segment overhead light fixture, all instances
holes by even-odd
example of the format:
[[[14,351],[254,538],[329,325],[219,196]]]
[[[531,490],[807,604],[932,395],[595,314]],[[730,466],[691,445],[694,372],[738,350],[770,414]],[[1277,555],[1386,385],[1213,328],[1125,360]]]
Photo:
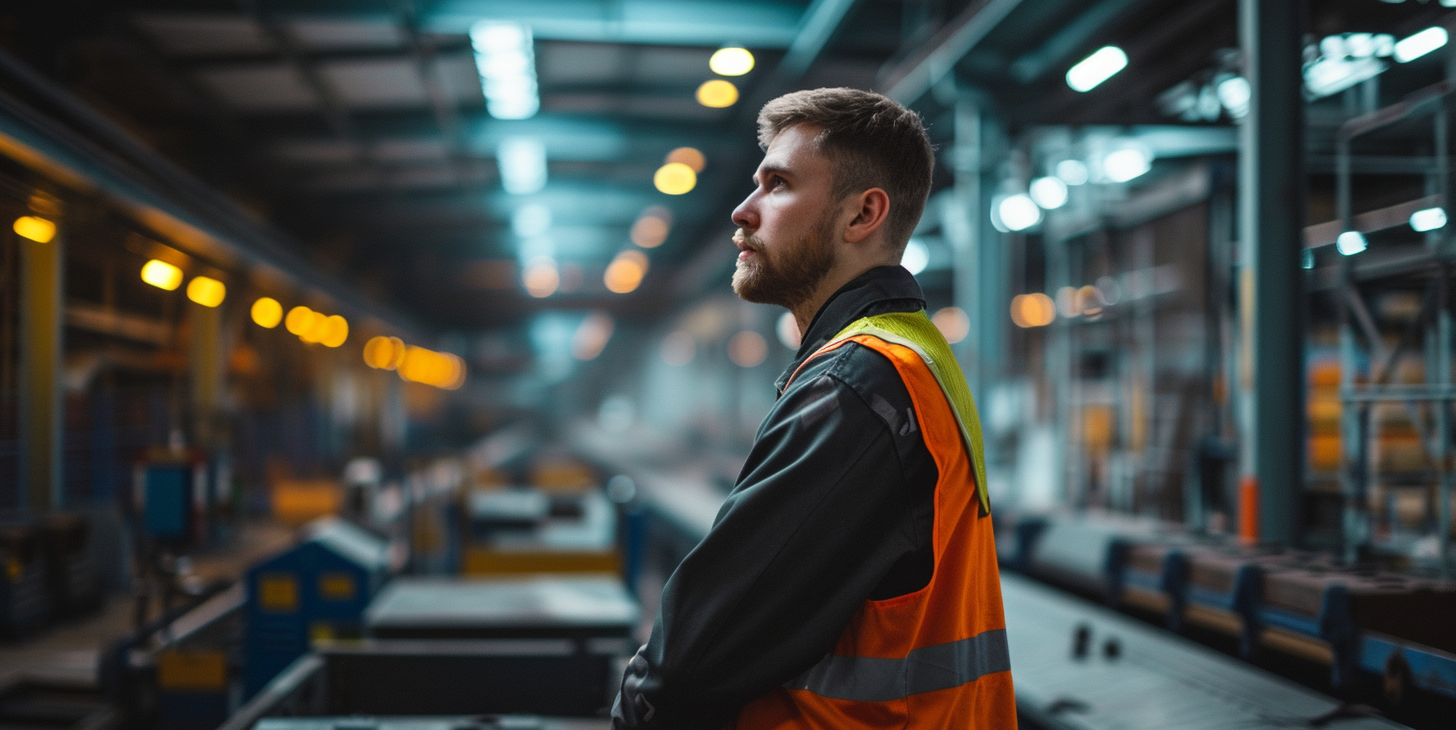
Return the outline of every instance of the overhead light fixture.
[[[636,290],[640,285],[648,269],[649,261],[646,255],[640,251],[628,250],[618,254],[608,266],[604,273],[604,284],[609,291],[619,294],[625,294]]]
[[[480,21],[471,28],[470,37],[489,115],[498,119],[514,120],[530,118],[539,110],[539,95],[534,60],[533,38],[530,27],[524,24],[494,21]]]
[[[965,311],[958,307],[952,306],[938,310],[931,318],[932,322],[945,338],[948,344],[956,344],[965,339],[970,331],[970,320]]]
[[[1065,205],[1068,199],[1069,193],[1067,183],[1055,176],[1045,176],[1033,180],[1029,187],[1029,193],[1034,202],[1040,207],[1047,210],[1057,209]]]
[[[1337,236],[1336,247],[1339,253],[1346,256],[1351,256],[1365,251],[1368,247],[1368,241],[1364,235],[1357,231],[1345,231]],[[1304,268],[1312,268],[1312,266],[1308,266]]]
[[[1151,170],[1152,157],[1151,153],[1139,146],[1129,145],[1111,151],[1104,156],[1102,162],[1103,175],[1109,181],[1115,183],[1124,183],[1141,176]]]
[[[694,173],[701,173],[706,165],[706,158],[700,150],[692,147],[680,147],[671,151],[666,157],[664,163],[678,162],[684,164],[693,169]]]
[[[511,223],[512,231],[516,236],[523,238],[531,238],[541,236],[550,230],[552,223],[552,211],[547,205],[539,203],[531,203],[516,209],[512,215]]]
[[[1021,328],[1034,328],[1048,325],[1055,320],[1056,312],[1056,305],[1048,295],[1038,292],[1027,294],[1018,295],[1012,298],[1010,309],[1010,315],[1014,324]]]
[[[728,342],[728,352],[729,358],[734,364],[744,368],[750,368],[758,366],[766,359],[768,349],[766,339],[757,332],[752,330],[741,330],[733,335]]]
[[[169,263],[154,259],[147,262],[141,270],[141,277],[144,282],[155,287],[168,291],[174,291],[181,285],[183,278],[183,273],[181,269]]]
[[[1305,85],[1310,97],[1316,99],[1332,95],[1378,75],[1385,70],[1386,64],[1375,57],[1355,58],[1322,56],[1317,60],[1304,68]]]
[[[261,297],[252,304],[250,313],[252,319],[257,325],[269,329],[276,327],[283,319],[283,310],[281,305],[277,300],[270,297]]]
[[[926,269],[929,262],[929,249],[923,241],[917,238],[911,238],[907,243],[903,253],[900,265],[913,275],[917,275]]]
[[[1407,63],[1430,53],[1446,45],[1448,41],[1448,32],[1444,27],[1434,26],[1418,32],[1395,43],[1393,51],[1393,59],[1400,63]]]
[[[54,238],[56,231],[55,223],[47,219],[35,216],[22,216],[13,222],[13,231],[22,237],[40,243],[48,243]]]
[[[696,99],[701,105],[712,108],[723,108],[731,106],[739,99],[739,93],[735,85],[724,79],[713,79],[705,82],[698,87],[696,94]]]
[[[1066,81],[1069,87],[1078,92],[1087,92],[1101,84],[1125,68],[1129,62],[1125,52],[1116,46],[1105,46],[1072,67],[1066,74]]]
[[[1069,186],[1079,186],[1087,183],[1090,177],[1086,164],[1079,160],[1073,159],[1068,159],[1058,162],[1055,168],[1055,175]]]
[[[646,210],[642,214],[634,223],[630,231],[630,238],[635,245],[644,248],[654,248],[664,243],[670,233],[671,223],[671,216],[668,210],[660,206],[654,206]]]
[[[320,328],[319,342],[327,347],[336,348],[344,344],[347,340],[349,332],[349,326],[346,319],[339,315],[333,315],[325,318]]]
[[[730,46],[719,49],[710,56],[709,67],[714,73],[724,76],[741,76],[752,70],[755,64],[754,58],[751,52],[742,47]]]
[[[380,335],[372,338],[364,345],[363,356],[366,365],[374,369],[393,370],[397,369],[406,352],[406,347],[403,341],[398,338]]]
[[[691,191],[695,187],[697,177],[692,168],[682,162],[670,162],[659,168],[654,175],[654,185],[661,192],[671,195],[681,195]]]
[[[522,285],[531,296],[537,298],[545,298],[555,293],[560,284],[560,275],[555,260],[549,257],[541,256],[531,259],[522,270]]]
[[[497,160],[503,188],[510,194],[519,195],[533,194],[543,189],[547,181],[548,172],[545,146],[539,139],[528,137],[507,137],[501,141],[497,149]]]
[[[450,390],[458,389],[464,382],[466,375],[464,361],[456,355],[436,352],[420,347],[410,345],[404,347],[404,352],[398,361],[397,372],[403,380]]]
[[[301,341],[308,344],[318,344],[322,342],[325,335],[328,316],[320,312],[309,310],[298,336]]]
[[[1412,229],[1417,232],[1426,232],[1443,228],[1447,223],[1447,215],[1443,208],[1435,207],[1416,211],[1410,215],[1409,223]]]
[[[314,313],[309,307],[300,305],[290,309],[284,321],[285,330],[297,336],[302,336],[311,322],[311,318]]]
[[[995,227],[1004,232],[1021,232],[1042,222],[1042,211],[1027,193],[1017,193],[1000,197],[992,202],[992,222]]]
[[[222,282],[208,276],[196,276],[188,285],[186,292],[188,299],[202,306],[212,308],[219,306],[224,301],[226,294],[226,287]]]
[[[1252,91],[1249,82],[1244,77],[1231,75],[1217,82],[1216,91],[1218,100],[1231,118],[1240,119],[1247,115],[1252,96]]]

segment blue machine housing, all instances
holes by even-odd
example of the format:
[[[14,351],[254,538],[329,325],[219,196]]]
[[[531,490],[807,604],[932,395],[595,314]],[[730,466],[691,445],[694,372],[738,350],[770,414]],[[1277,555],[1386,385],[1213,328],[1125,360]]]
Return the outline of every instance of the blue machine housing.
[[[244,645],[244,693],[249,698],[263,688],[271,679],[309,649],[312,639],[362,635],[362,615],[375,593],[382,587],[389,574],[388,543],[353,524],[337,518],[322,518],[304,528],[304,539],[292,548],[251,568],[246,575],[246,625]]]

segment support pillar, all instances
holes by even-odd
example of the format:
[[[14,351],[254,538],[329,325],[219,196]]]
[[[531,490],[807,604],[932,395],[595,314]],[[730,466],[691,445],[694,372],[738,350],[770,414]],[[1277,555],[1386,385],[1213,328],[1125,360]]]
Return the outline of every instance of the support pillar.
[[[191,337],[189,351],[189,367],[192,413],[194,425],[192,442],[205,448],[216,447],[218,417],[221,395],[223,370],[221,312],[221,307],[208,307],[192,302],[187,302]]]
[[[952,202],[944,232],[953,252],[953,303],[966,313],[971,326],[969,335],[954,347],[975,397],[984,399],[999,374],[1007,313],[1003,304],[1006,288],[1005,256],[999,235],[988,229],[989,186],[985,173],[988,141],[994,131],[994,123],[976,102],[964,98],[955,104],[955,144],[953,159],[955,179]]]
[[[1285,0],[1239,0],[1239,26],[1245,73],[1253,91],[1249,110],[1240,127],[1239,183],[1240,203],[1240,299],[1242,334],[1240,385],[1241,407],[1239,530],[1243,541],[1280,545],[1295,542],[1304,477],[1305,419],[1302,241],[1306,202],[1303,157],[1304,108],[1301,65],[1305,2]]]
[[[63,235],[62,231],[46,244],[16,236],[20,251],[20,336],[19,421],[20,430],[19,481],[22,487],[18,502],[21,509],[31,514],[44,514],[61,503],[62,423],[61,393],[63,270]]]

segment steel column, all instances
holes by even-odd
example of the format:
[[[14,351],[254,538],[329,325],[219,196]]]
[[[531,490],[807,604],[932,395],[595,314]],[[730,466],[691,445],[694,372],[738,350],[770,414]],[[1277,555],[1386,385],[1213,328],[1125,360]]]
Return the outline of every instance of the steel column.
[[[1301,256],[1305,184],[1302,158],[1304,123],[1301,64],[1305,3],[1286,0],[1239,0],[1240,32],[1245,71],[1252,90],[1250,108],[1240,127],[1239,177],[1241,205],[1240,238],[1243,283],[1240,292],[1247,366],[1240,383],[1246,429],[1241,438],[1240,536],[1246,541],[1285,545],[1294,541],[1303,481],[1304,442],[1303,309]]]
[[[19,476],[22,487],[19,507],[34,514],[45,513],[60,503],[62,451],[61,370],[62,355],[63,233],[62,229],[49,243],[41,243],[16,236],[20,247],[20,348],[19,413],[20,433]]]

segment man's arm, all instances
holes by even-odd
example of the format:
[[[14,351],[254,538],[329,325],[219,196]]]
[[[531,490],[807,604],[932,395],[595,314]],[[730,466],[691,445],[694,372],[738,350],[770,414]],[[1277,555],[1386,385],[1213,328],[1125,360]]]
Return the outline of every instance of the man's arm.
[[[720,728],[743,706],[801,673],[831,651],[841,631],[891,567],[929,541],[929,535],[917,536],[912,511],[927,501],[923,492],[906,483],[901,455],[907,436],[894,434],[884,418],[841,379],[822,373],[791,389],[774,407],[751,453],[737,487],[724,504],[708,537],[686,557],[664,588],[662,605],[651,638],[629,665],[614,712],[613,728]],[[901,382],[891,369],[890,400],[910,402]]]

